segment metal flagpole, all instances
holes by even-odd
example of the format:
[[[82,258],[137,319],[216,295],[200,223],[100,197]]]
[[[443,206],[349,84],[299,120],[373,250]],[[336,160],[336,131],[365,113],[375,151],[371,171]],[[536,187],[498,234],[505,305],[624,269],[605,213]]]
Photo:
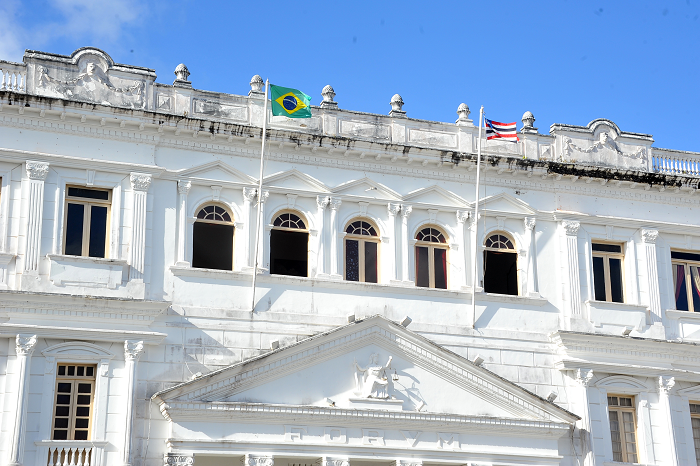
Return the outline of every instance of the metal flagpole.
[[[257,192],[258,201],[255,234],[254,263],[252,285],[252,301],[251,312],[254,312],[255,308],[255,300],[256,282],[258,266],[258,256],[260,237],[260,228],[262,208],[262,187],[263,181],[264,159],[266,137],[268,114],[268,101],[269,79],[266,79],[265,85],[265,89],[262,136],[260,161],[259,180]]]
[[[472,234],[472,251],[473,257],[472,280],[471,322],[472,328],[475,328],[476,311],[476,289],[477,281],[478,259],[477,249],[478,215],[480,192],[480,167],[481,157],[482,135],[482,126],[484,114],[484,107],[481,105],[479,121],[478,144],[476,180],[475,187],[475,197],[474,220],[473,218],[474,226]]]

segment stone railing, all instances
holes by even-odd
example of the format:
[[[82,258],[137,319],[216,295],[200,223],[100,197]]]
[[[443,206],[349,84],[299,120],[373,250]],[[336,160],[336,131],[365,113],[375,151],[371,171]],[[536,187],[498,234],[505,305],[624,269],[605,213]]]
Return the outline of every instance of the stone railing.
[[[687,175],[696,176],[700,175],[700,154],[696,153],[661,149],[654,149],[651,164],[651,172],[675,175]]]
[[[45,458],[45,466],[101,466],[102,460],[102,450],[106,442],[89,441],[63,441],[56,440],[52,441],[36,442],[40,449],[38,458]],[[42,464],[36,463],[40,466]]]
[[[27,74],[26,69],[26,65],[18,63],[9,62],[0,60],[0,91],[5,91],[26,92],[26,78]]]

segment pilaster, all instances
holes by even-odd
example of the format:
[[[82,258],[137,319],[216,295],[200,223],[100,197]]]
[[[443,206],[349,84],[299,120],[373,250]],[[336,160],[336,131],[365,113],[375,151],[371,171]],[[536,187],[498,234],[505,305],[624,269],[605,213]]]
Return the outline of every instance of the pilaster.
[[[581,294],[578,250],[578,233],[580,226],[579,221],[563,221],[562,226],[565,233],[568,283],[569,287],[569,317],[574,318],[581,318]]]
[[[324,276],[328,274],[328,269],[326,265],[326,258],[327,256],[325,252],[327,245],[325,238],[326,231],[325,224],[325,211],[330,199],[328,196],[320,195],[316,197],[317,209],[317,222],[318,228],[317,239],[318,243],[317,250],[317,271],[316,276]]]
[[[152,179],[151,174],[131,173],[130,180],[133,191],[132,212],[132,232],[130,262],[130,272],[129,276],[130,280],[134,280],[143,281],[145,260],[146,233],[147,211],[147,195]]]
[[[137,384],[137,363],[143,351],[143,341],[125,340],[124,345],[125,371],[126,381],[126,402],[124,407],[126,419],[125,420],[123,456],[122,457],[124,466],[130,466],[132,457],[132,431],[133,427],[135,392]]]
[[[244,223],[243,228],[238,229],[235,233],[239,237],[235,240],[242,242],[244,246],[244,267],[253,267],[252,260],[253,254],[250,252],[254,250],[253,239],[252,241],[250,232],[255,223],[250,220],[255,218],[251,211],[252,203],[257,195],[257,188],[244,187],[242,191],[243,193],[243,217],[242,222]]]
[[[25,442],[25,436],[27,421],[27,404],[31,363],[31,358],[35,348],[37,341],[36,335],[26,335],[18,334],[16,337],[16,365],[17,383],[16,387],[17,401],[15,406],[14,421],[10,446],[10,466],[19,466],[23,465]]]
[[[577,422],[579,429],[579,434],[582,450],[583,466],[595,466],[595,455],[593,449],[593,444],[589,394],[588,393],[589,385],[593,378],[593,371],[589,369],[578,369],[576,372],[576,381],[580,391],[580,400],[583,409],[580,411],[581,420]]]
[[[456,255],[455,261],[459,268],[459,276],[454,278],[456,282],[454,288],[459,289],[467,288],[467,272],[468,266],[466,256],[466,251],[467,245],[465,235],[465,222],[469,219],[470,215],[469,211],[458,211],[455,212],[458,225],[456,232],[457,237],[455,242],[459,245],[457,251],[451,251],[451,253]]]
[[[408,219],[412,211],[412,205],[401,205],[402,234],[401,232],[402,241],[401,248],[402,252],[401,269],[401,277],[402,281],[407,282],[409,281],[409,262],[410,250],[408,226]]]
[[[264,225],[264,220],[266,217],[265,209],[266,201],[269,196],[269,191],[265,190],[258,195],[258,201],[260,204],[260,232],[258,240],[257,257],[257,270],[253,273],[259,273],[261,268],[263,268],[264,261],[264,257],[269,257],[269,233],[267,236],[267,240],[263,242],[263,231],[267,231],[266,225]],[[255,271],[255,265],[253,265],[254,269]]]
[[[537,256],[535,231],[536,219],[527,216],[524,220],[526,248],[526,268],[527,272],[524,290],[529,297],[539,297],[536,260]]]
[[[28,191],[26,194],[27,203],[26,214],[26,244],[24,248],[24,272],[37,272],[39,263],[42,226],[44,193],[44,186],[49,170],[49,164],[44,162],[26,161],[25,166],[28,182]]]
[[[667,437],[669,459],[668,457],[668,464],[679,465],[674,431],[673,426],[672,412],[670,403],[669,394],[675,383],[675,378],[659,376],[658,379],[658,387],[660,408],[663,414],[663,418],[665,422],[665,433]]]
[[[641,233],[643,244],[647,272],[648,304],[651,311],[650,316],[651,324],[662,322],[660,297],[656,246],[656,242],[659,232],[656,230],[648,230],[644,229]]]
[[[387,224],[388,228],[387,234],[390,242],[394,243],[388,248],[389,254],[389,264],[390,275],[389,280],[394,281],[398,280],[399,274],[398,270],[397,251],[397,246],[398,244],[396,232],[396,217],[400,211],[401,205],[399,204],[389,203],[387,207],[389,219]]]
[[[178,225],[177,252],[176,265],[179,266],[189,267],[191,265],[185,260],[185,255],[187,240],[187,202],[188,194],[191,188],[191,182],[187,180],[179,180],[178,183]]]
[[[338,221],[337,217],[338,211],[342,203],[342,199],[331,197],[329,201],[330,210],[330,232],[331,236],[330,247],[330,268],[331,278],[339,279],[342,278],[339,272],[338,247],[338,238],[340,234],[338,230]]]

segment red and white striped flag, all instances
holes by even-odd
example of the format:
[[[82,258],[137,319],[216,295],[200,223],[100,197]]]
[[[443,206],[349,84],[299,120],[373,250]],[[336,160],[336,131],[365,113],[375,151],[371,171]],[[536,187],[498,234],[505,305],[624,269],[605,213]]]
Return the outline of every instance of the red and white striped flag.
[[[485,123],[487,140],[496,139],[504,139],[508,141],[515,142],[519,141],[516,130],[516,122],[510,123],[501,123],[484,118]]]

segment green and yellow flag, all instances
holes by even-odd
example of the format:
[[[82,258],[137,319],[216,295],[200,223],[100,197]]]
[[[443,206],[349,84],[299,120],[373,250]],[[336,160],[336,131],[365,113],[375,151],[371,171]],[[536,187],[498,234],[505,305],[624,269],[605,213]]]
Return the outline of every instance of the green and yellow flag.
[[[272,112],[273,116],[285,116],[291,118],[307,118],[311,117],[310,104],[311,97],[296,89],[287,88],[273,85],[270,85]]]

